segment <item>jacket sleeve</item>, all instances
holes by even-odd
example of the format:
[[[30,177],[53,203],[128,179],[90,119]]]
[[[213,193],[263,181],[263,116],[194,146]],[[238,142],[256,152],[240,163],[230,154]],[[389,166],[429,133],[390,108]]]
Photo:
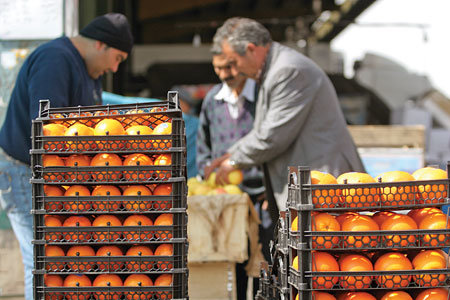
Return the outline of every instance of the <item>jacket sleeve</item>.
[[[258,116],[256,117],[264,119],[257,125],[244,137],[231,147],[228,151],[231,155],[231,159],[241,166],[245,167],[262,164],[275,158],[287,150],[290,146],[299,136],[305,122],[307,121],[309,113],[312,108],[314,99],[323,79],[321,77],[313,78],[310,72],[306,72],[294,67],[288,67],[279,70],[271,77],[273,81],[262,85],[259,95],[267,98],[262,105],[266,105],[264,116]],[[258,99],[259,102],[264,99]]]

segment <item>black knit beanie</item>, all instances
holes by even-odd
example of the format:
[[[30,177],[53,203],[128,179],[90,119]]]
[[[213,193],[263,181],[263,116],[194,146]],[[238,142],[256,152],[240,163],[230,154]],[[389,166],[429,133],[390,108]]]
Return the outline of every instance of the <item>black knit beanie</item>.
[[[79,32],[82,36],[103,42],[109,46],[125,52],[129,54],[131,51],[133,44],[133,38],[127,18],[123,15],[119,13],[110,13],[97,17]]]

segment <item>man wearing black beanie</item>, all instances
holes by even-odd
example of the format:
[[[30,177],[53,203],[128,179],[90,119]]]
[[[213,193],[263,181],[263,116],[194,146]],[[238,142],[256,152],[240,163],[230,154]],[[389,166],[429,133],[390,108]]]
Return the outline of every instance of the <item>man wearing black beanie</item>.
[[[0,204],[7,214],[16,236],[19,242],[25,269],[25,300],[33,300],[32,284],[33,250],[31,242],[33,238],[33,221],[30,212],[32,205],[32,193],[29,181],[31,177],[29,152],[31,147],[31,121],[38,116],[39,106],[39,99],[49,99],[52,107],[62,107],[84,105],[93,105],[101,103],[101,76],[107,72],[116,72],[120,63],[126,59],[130,53],[133,45],[133,39],[128,21],[124,15],[116,13],[110,13],[96,18],[80,31],[80,35],[71,38],[61,37],[41,45],[31,53],[24,63],[19,72],[9,103],[3,126],[0,132]]]

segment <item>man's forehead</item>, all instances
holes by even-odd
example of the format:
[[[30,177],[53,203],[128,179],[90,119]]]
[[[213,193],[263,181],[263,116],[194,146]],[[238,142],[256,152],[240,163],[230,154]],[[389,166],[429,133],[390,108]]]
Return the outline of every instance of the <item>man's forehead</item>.
[[[213,64],[216,66],[226,66],[231,64],[233,60],[223,54],[212,57],[213,58]]]

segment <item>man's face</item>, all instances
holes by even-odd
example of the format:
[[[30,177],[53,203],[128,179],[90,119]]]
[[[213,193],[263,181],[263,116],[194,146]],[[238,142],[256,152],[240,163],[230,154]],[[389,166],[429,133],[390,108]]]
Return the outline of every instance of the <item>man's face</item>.
[[[258,79],[259,73],[261,67],[256,58],[254,51],[249,51],[247,48],[245,55],[242,56],[235,52],[232,48],[228,43],[229,42],[224,41],[222,45],[222,51],[224,56],[230,65],[232,72],[236,74],[242,74],[243,76],[255,79]]]
[[[240,86],[244,82],[246,78],[241,74],[233,70],[231,66],[224,55],[214,55],[212,61],[213,66],[215,72],[221,81],[225,82],[230,88],[236,88]]]
[[[91,78],[96,79],[108,72],[115,73],[118,69],[119,64],[127,58],[128,54],[122,51],[115,48],[109,47],[105,44],[100,42],[96,42],[95,49],[95,58],[91,60],[88,64],[88,71]]]

